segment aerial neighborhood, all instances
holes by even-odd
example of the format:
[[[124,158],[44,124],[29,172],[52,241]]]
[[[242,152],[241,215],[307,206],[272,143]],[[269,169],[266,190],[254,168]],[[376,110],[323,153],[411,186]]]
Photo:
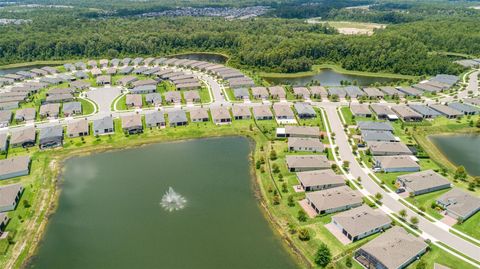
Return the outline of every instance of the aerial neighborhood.
[[[172,57],[158,58],[134,58],[90,60],[68,63],[58,67],[47,66],[0,76],[0,150],[5,157],[0,161],[0,240],[5,240],[9,232],[9,216],[29,202],[20,203],[31,186],[17,179],[30,176],[38,165],[32,152],[61,152],[84,144],[143,137],[186,129],[217,128],[221,130],[232,128],[259,129],[269,142],[267,159],[256,160],[257,170],[269,169],[276,188],[267,191],[273,198],[273,206],[281,202],[280,194],[284,193],[290,207],[297,207],[300,226],[309,221],[328,234],[339,248],[352,248],[355,261],[365,268],[405,268],[430,251],[430,241],[420,235],[426,222],[445,232],[455,229],[475,217],[480,209],[480,198],[435,164],[418,144],[409,137],[418,126],[431,125],[438,121],[454,123],[466,118],[477,119],[480,112],[478,95],[463,99],[450,98],[449,91],[461,91],[460,77],[441,74],[412,85],[386,86],[318,86],[264,85],[255,81],[243,72],[223,64]],[[410,219],[403,214],[385,209],[392,206],[409,212]],[[448,228],[438,228],[434,223],[448,218]],[[422,198],[434,194],[426,202]],[[384,201],[385,196],[394,197]]]

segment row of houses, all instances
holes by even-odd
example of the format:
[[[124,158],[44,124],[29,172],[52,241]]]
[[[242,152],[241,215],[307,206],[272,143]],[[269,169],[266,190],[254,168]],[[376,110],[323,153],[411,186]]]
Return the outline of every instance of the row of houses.
[[[149,92],[145,94],[138,93],[130,94],[126,95],[126,106],[133,108],[139,108],[143,107],[143,103],[149,105],[158,106],[162,105],[163,99],[168,104],[180,104],[184,99],[186,103],[201,103],[201,98],[199,92],[196,90],[188,90],[183,92],[175,91],[169,91],[164,93],[162,98],[162,94],[157,92]]]
[[[459,102],[451,102],[447,104],[418,104],[398,105],[390,106],[383,104],[352,104],[350,107],[352,114],[358,117],[371,117],[375,114],[378,119],[383,119],[393,121],[400,119],[404,121],[421,121],[425,119],[432,119],[439,116],[443,116],[447,118],[452,119],[467,115],[475,115],[480,113],[480,109],[470,104]]]
[[[36,78],[40,77],[44,77],[50,75],[54,75],[58,73],[57,69],[53,67],[45,66],[46,67],[38,68],[34,68],[28,71],[19,71],[15,73],[6,74],[1,76],[0,77],[0,87],[7,85],[13,84],[13,83]]]

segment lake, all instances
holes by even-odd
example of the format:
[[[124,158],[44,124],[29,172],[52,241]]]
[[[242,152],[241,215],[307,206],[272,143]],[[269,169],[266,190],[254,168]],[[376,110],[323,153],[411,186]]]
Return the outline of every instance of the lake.
[[[239,268],[299,268],[265,218],[254,195],[249,163],[250,143],[246,138],[230,137],[186,141],[151,145],[139,148],[72,158],[66,162],[58,209],[51,218],[38,253],[26,268],[59,268],[80,269],[89,268],[115,269],[128,268],[166,268],[170,269],[193,268]],[[161,198],[170,186],[187,200],[185,208],[170,213],[160,206]]]
[[[436,135],[430,137],[431,140],[449,160],[453,163],[458,166],[463,165],[469,174],[473,176],[480,176],[480,158],[478,157],[480,152],[480,135]]]
[[[225,64],[228,59],[228,58],[223,55],[214,53],[189,53],[185,54],[181,54],[172,56],[172,57],[180,59],[186,59],[200,61],[204,61],[214,63]]]
[[[342,81],[351,81],[349,82],[357,81],[358,85],[363,86],[367,86],[376,83],[386,83],[399,81],[399,79],[379,77],[366,76],[354,75],[342,74],[337,72],[332,69],[323,69],[318,73],[314,75],[301,77],[289,78],[271,78],[265,77],[264,79],[270,83],[274,84],[278,84],[301,85],[303,86],[309,83],[313,80],[319,81],[323,86],[340,86]]]

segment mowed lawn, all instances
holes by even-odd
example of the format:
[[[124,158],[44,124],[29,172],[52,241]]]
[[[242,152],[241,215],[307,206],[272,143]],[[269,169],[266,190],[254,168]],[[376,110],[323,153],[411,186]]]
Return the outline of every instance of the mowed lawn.
[[[454,228],[477,239],[480,239],[480,214],[478,211],[477,214],[476,214],[465,221],[461,224],[458,224],[454,225]]]
[[[442,190],[416,196],[406,198],[406,200],[418,208],[424,208],[426,213],[436,218],[436,219],[440,219],[444,216],[439,212],[430,206],[433,204],[431,203],[435,203],[436,199],[445,193],[451,190],[452,189],[444,189],[446,190]]]

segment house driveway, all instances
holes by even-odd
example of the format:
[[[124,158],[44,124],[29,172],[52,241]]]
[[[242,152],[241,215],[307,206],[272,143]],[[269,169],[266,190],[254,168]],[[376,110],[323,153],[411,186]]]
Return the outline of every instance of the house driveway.
[[[106,113],[104,112],[110,113],[111,111],[111,107],[113,100],[121,94],[121,88],[117,87],[102,87],[100,88],[93,88],[89,91],[86,93],[86,97],[91,100],[95,102],[98,106],[98,112],[101,113]]]
[[[451,227],[455,225],[457,223],[457,219],[454,218],[448,215],[444,215],[444,216],[441,220],[441,222]]]
[[[351,243],[351,240],[346,237],[339,228],[337,228],[333,222],[331,222],[329,223],[324,225],[324,227],[328,230],[344,245]]]

